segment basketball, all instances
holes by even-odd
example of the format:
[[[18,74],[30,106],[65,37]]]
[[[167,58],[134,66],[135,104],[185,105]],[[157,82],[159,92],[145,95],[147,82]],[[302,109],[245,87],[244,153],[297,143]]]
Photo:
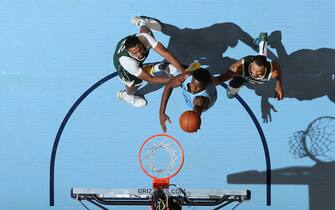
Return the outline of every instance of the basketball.
[[[186,132],[196,132],[200,127],[201,123],[201,119],[199,114],[194,111],[188,110],[190,111],[185,111],[185,112],[181,114],[180,119],[179,117],[180,127]]]

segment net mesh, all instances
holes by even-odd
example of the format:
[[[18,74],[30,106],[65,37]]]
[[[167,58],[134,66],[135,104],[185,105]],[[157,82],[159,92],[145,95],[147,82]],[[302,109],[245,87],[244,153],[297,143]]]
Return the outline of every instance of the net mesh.
[[[302,158],[308,155],[307,154],[304,150],[303,145],[303,143],[302,143],[305,133],[304,131],[297,131],[292,134],[294,135],[290,137],[289,142],[290,150],[288,151],[294,155],[294,158]]]
[[[159,178],[164,178],[172,176],[180,167],[182,165],[183,159],[182,157],[183,153],[181,147],[172,139],[168,137],[164,136],[159,136],[154,138],[149,141],[143,146],[140,158],[140,161],[144,169],[148,173],[152,176]]]
[[[289,142],[290,146],[290,152],[293,153],[296,158],[301,158],[307,156],[309,156],[323,162],[329,162],[335,160],[335,117],[320,117],[312,122],[305,131],[298,131],[294,133]]]

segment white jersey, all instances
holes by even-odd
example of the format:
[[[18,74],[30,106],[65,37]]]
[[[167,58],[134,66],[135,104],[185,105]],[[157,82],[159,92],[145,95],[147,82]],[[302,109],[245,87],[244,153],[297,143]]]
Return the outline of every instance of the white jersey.
[[[202,91],[198,93],[194,94],[189,92],[189,84],[191,83],[192,77],[193,76],[189,76],[181,86],[182,88],[182,92],[187,106],[192,109],[194,108],[194,104],[193,102],[194,98],[198,96],[202,96],[208,98],[210,102],[209,105],[204,111],[208,110],[210,107],[214,105],[217,98],[217,91],[215,86],[210,83],[207,84],[206,88]]]
[[[134,56],[129,53],[129,56],[125,55],[123,55],[119,57],[119,61],[122,67],[129,73],[137,77],[141,74],[142,70],[141,66],[141,62],[143,62],[146,58],[148,56],[146,56],[141,60],[140,60]],[[150,48],[154,48],[157,46],[158,42],[155,38],[148,33],[138,33],[136,35],[147,50],[149,51]]]

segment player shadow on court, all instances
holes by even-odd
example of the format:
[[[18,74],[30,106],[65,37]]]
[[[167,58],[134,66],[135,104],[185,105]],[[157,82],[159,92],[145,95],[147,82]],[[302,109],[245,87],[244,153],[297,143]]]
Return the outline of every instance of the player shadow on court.
[[[239,41],[250,47],[256,53],[258,51],[257,47],[254,43],[254,38],[243,30],[238,25],[228,22],[226,23],[219,23],[208,27],[197,29],[193,29],[189,28],[181,29],[173,25],[165,23],[162,23],[162,33],[170,37],[169,43],[167,48],[184,64],[187,65],[191,64],[194,60],[198,60],[203,65],[208,66],[208,70],[213,74],[221,74],[225,72],[232,63],[236,62],[236,59],[229,58],[223,56],[228,49],[236,47]],[[157,90],[163,86],[161,85],[148,84],[137,92],[137,94],[143,96],[149,93]],[[275,56],[270,52],[268,57],[275,58]]]
[[[316,164],[310,167],[304,166],[296,166],[274,169],[271,172],[272,180],[272,184],[287,185],[308,185],[309,210],[325,210],[332,209],[335,204],[335,196],[334,192],[335,182],[335,178],[334,174],[335,168],[335,132],[335,117],[326,117],[321,117],[311,122],[306,131],[299,131],[294,133],[289,142],[290,146],[290,152],[294,154],[296,158],[308,157],[314,161]],[[267,172],[261,171],[252,170],[227,175],[227,183],[232,184],[266,184],[265,177]],[[291,203],[287,203],[289,206]]]
[[[287,53],[281,39],[281,31],[275,31],[269,35],[269,44],[276,51],[277,55],[273,54],[270,48],[268,55],[270,59],[279,61],[282,71],[282,76],[285,98],[294,98],[300,101],[307,100],[312,100],[321,97],[326,96],[333,102],[335,102],[335,61],[335,49],[325,48],[321,48],[316,50],[304,49],[298,50],[290,54]],[[171,37],[167,48],[184,64],[188,64],[196,60],[207,66],[211,74],[221,74],[227,71],[230,65],[237,60],[226,56],[226,51],[237,46],[238,42],[241,42],[253,49],[257,55],[257,48],[253,42],[253,37],[243,30],[237,25],[233,23],[219,23],[208,27],[197,29],[186,28],[182,29],[167,23],[162,23],[163,27],[162,32],[166,35]],[[261,96],[261,109],[263,122],[267,123],[272,121],[271,111],[277,112],[276,108],[269,102],[269,98],[274,98],[274,80],[262,85],[247,85],[248,88],[253,89],[258,96]],[[144,89],[139,92],[143,95],[147,94],[160,88],[161,86],[153,86],[153,89],[150,85],[142,88]]]
[[[281,66],[283,87],[284,89],[285,98],[293,98],[300,101],[307,100],[311,100],[325,96],[332,102],[335,102],[335,49],[327,48],[322,48],[314,50],[306,49],[298,50],[290,54],[288,54],[281,40],[281,31],[273,31],[269,37],[269,44],[271,48],[275,49],[278,56],[277,60]],[[273,89],[274,81],[272,81],[263,85],[248,85],[248,88],[254,89],[256,94],[261,97],[262,117],[264,121],[271,121],[271,111],[276,111],[275,107],[269,102],[269,98],[272,98],[274,94]]]

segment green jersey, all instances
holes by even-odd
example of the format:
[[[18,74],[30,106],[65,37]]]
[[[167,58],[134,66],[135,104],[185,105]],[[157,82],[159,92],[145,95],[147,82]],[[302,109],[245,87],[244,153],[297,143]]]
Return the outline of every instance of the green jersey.
[[[158,43],[150,34],[146,33],[138,33],[136,35],[140,41],[144,48],[145,52],[144,57],[140,59],[133,55],[127,50],[125,46],[125,42],[128,37],[126,37],[119,41],[116,48],[113,59],[115,68],[118,72],[120,78],[125,82],[131,85],[130,83],[133,83],[134,80],[137,84],[143,81],[138,78],[142,71],[143,64],[147,57],[148,57],[150,48],[152,48],[156,47]]]

